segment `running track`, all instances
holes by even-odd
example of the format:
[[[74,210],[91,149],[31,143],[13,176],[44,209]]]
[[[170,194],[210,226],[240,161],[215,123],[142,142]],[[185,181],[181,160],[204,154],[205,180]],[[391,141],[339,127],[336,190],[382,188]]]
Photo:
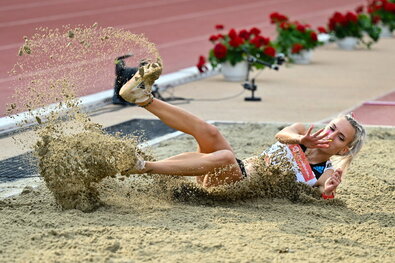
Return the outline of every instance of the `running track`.
[[[0,60],[0,116],[4,115],[5,104],[10,101],[10,97],[13,93],[13,89],[10,84],[12,79],[7,73],[16,62],[18,49],[23,44],[23,36],[31,36],[37,27],[57,28],[68,24],[75,26],[82,24],[91,25],[96,22],[103,27],[111,26],[128,30],[134,33],[143,33],[153,42],[157,45],[165,65],[165,73],[173,72],[183,68],[195,65],[199,55],[207,55],[208,50],[212,47],[208,40],[209,35],[215,33],[214,24],[224,24],[227,30],[232,27],[237,29],[248,28],[255,26],[261,29],[264,35],[273,36],[274,28],[269,22],[268,15],[274,11],[282,12],[294,19],[300,20],[310,24],[314,27],[325,25],[328,18],[334,11],[341,11],[352,10],[361,3],[365,3],[364,0],[212,0],[114,0],[110,1],[100,0],[44,0],[40,1],[22,0],[2,0],[0,6]],[[368,116],[369,109],[391,106],[366,105],[366,109],[360,111]],[[103,86],[101,90],[87,90],[85,95],[111,88]]]

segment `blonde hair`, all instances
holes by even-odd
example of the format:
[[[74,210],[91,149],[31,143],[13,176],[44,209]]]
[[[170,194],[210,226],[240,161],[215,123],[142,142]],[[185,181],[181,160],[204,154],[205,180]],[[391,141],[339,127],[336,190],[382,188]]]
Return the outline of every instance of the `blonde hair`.
[[[366,139],[366,132],[364,127],[353,117],[352,112],[351,114],[343,115],[339,116],[339,118],[345,118],[351,125],[355,130],[355,135],[353,139],[349,144],[349,150],[346,154],[342,155],[338,155],[333,158],[335,168],[342,168],[344,173],[346,170],[350,165],[353,159],[359,152],[364,144],[364,143]]]

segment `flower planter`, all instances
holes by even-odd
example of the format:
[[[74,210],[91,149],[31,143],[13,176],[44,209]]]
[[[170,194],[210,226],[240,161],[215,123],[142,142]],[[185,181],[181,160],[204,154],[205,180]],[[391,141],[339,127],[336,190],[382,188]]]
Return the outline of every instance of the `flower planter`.
[[[389,27],[390,26],[384,25],[380,25],[381,30],[380,35],[381,38],[392,38],[393,36],[393,35]]]
[[[303,50],[298,53],[294,54],[290,53],[289,56],[290,59],[291,57],[292,62],[296,64],[310,64],[311,60],[312,52],[312,50]]]
[[[248,64],[246,61],[242,61],[233,66],[228,62],[223,63],[221,69],[221,71],[224,76],[225,80],[234,82],[241,81],[245,80],[247,75],[248,69]]]
[[[346,37],[342,39],[339,39],[336,41],[339,48],[346,50],[354,50],[356,47],[359,41],[359,39],[354,37]]]

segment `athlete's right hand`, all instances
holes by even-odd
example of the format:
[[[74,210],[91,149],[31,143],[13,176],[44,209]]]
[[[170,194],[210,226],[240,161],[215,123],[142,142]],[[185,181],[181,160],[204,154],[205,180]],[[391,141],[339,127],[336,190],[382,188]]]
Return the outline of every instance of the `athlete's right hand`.
[[[309,129],[307,130],[306,134],[301,136],[300,143],[302,144],[308,148],[328,148],[330,140],[324,138],[328,136],[330,134],[327,132],[320,134],[322,133],[324,129],[321,129],[316,132],[312,134],[311,133],[315,125],[311,125]]]
[[[342,176],[343,170],[341,169],[336,169],[336,171],[325,181],[324,188],[324,192],[326,195],[330,195],[333,194],[336,189],[341,182],[342,180]]]

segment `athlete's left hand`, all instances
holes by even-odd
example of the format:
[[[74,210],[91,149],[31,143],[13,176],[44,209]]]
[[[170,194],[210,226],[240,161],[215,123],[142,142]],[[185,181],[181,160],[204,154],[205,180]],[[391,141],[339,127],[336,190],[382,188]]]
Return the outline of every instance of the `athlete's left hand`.
[[[336,171],[325,181],[324,188],[324,193],[327,195],[331,195],[336,189],[341,182],[342,180],[342,173],[343,173],[342,169],[336,169]]]

